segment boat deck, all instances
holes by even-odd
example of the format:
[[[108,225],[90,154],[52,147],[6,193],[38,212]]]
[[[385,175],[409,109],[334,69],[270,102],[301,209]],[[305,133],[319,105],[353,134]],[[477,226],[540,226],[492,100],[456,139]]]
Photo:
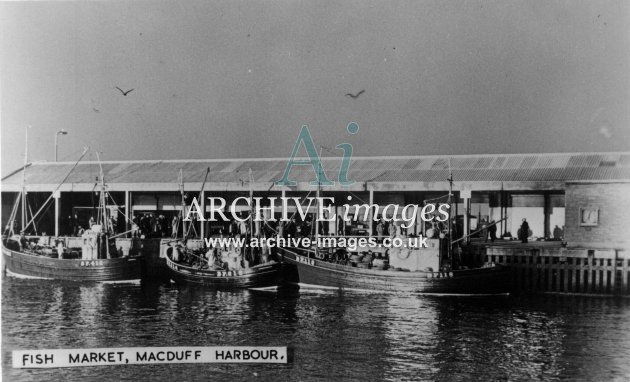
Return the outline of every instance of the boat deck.
[[[493,243],[489,240],[486,242],[480,239],[471,239],[471,246],[482,247],[489,247],[512,248],[562,248],[562,241],[528,241],[527,243],[523,243],[519,240],[495,240]]]

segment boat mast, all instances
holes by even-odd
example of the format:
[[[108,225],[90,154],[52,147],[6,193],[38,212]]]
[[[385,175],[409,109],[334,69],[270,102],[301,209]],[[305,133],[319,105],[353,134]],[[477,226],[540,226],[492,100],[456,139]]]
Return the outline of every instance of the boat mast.
[[[197,232],[196,227],[195,229],[194,221],[191,221],[190,225],[188,226],[188,230],[183,233],[183,236],[187,238],[187,237],[191,236],[191,232],[189,231],[193,231],[194,235],[193,237],[198,237],[203,239],[201,236],[201,234]],[[203,202],[202,198],[205,187],[207,180],[208,175],[210,171],[210,170],[209,166],[206,170],[205,176],[198,196],[197,198],[198,204],[200,201],[203,206]],[[205,221],[201,220],[201,224],[203,225]],[[183,194],[183,182],[181,188]],[[204,213],[202,210],[202,214]],[[202,217],[203,219],[203,214]]]
[[[185,239],[187,234],[186,229],[186,224],[184,220],[185,208],[184,186],[183,179],[183,169],[180,169],[179,175],[178,177],[180,193],[181,197],[181,201],[180,220],[182,224],[182,234],[184,241]]]
[[[246,247],[245,251],[249,252],[245,258],[245,259],[249,258],[251,262],[254,261],[254,250],[251,245],[251,241],[254,236],[254,175],[252,174],[252,170],[250,167],[249,172],[249,237],[250,243]]]
[[[453,182],[453,178],[451,164],[451,160],[449,157],[449,178],[447,179],[449,183],[449,189],[448,202],[449,208],[448,231],[448,238],[447,242],[448,244],[447,250],[447,254],[449,261],[452,261],[452,246],[451,242],[453,238],[452,231],[452,220],[450,215],[451,207]]]
[[[321,160],[322,156],[322,152],[323,146],[320,146],[319,156],[318,177],[317,176],[318,183],[316,193],[316,198],[317,202],[316,204],[317,208],[314,215],[315,235],[315,257],[319,256],[318,255],[318,247],[319,239],[318,241],[319,233],[319,226],[318,215],[320,208],[320,199],[321,183],[320,181],[322,173],[323,167]]]
[[[200,200],[202,206],[204,206],[205,205],[203,199],[205,187],[210,170],[210,167],[207,167],[206,171],[198,199]],[[205,223],[203,219],[203,215],[202,216],[202,218],[199,223],[203,226]],[[201,239],[206,239],[203,237],[201,237],[201,231],[206,232],[203,230],[204,229],[200,230],[199,237],[200,235]],[[204,214],[205,214],[205,206],[202,211],[202,214]]]
[[[253,239],[254,231],[254,222],[253,224],[254,219],[253,196],[254,191],[253,188],[253,174],[251,168],[249,168],[249,174],[248,172],[249,180],[249,191],[250,217],[249,221],[250,241],[252,237]],[[250,258],[252,257],[251,255],[253,251],[253,249],[251,249],[251,245],[248,245],[249,250],[250,254]]]
[[[97,224],[101,224],[102,228],[106,228],[106,218],[104,210],[105,206],[104,191],[104,176],[102,166],[100,160],[100,156],[98,151],[96,151],[97,160],[99,165],[99,186],[100,190],[99,197],[99,204],[97,212]]]
[[[61,186],[68,178],[88,151],[87,146],[80,157],[66,175],[63,179],[57,186],[51,194],[41,205],[37,212],[33,214],[31,209],[31,217],[29,221],[24,225],[23,231],[31,225],[29,224],[33,224],[36,218],[46,207],[48,203],[52,200],[55,193],[59,190]]]
[[[25,131],[25,145],[24,162],[24,166],[22,172],[22,181],[21,204],[21,232],[24,233],[26,226],[26,218],[27,220],[26,213],[27,212],[26,205],[26,196],[25,177],[25,173],[28,161],[28,132],[29,126],[26,126]]]
[[[21,190],[16,197],[14,203],[11,213],[8,220],[8,224],[5,230],[6,234],[11,235],[15,234],[14,228],[16,228],[16,221],[18,210],[20,207],[21,215],[21,231],[19,232],[24,232],[26,227],[26,216],[25,197],[26,193],[25,186],[25,174],[27,163],[28,139],[28,125],[25,129],[25,142],[24,165],[22,169],[22,179]]]
[[[17,194],[11,212],[10,216],[8,220],[8,224],[5,229],[5,233],[9,236],[13,235],[15,234],[14,230],[14,226],[17,214],[17,211],[19,207],[21,199],[21,194]]]
[[[97,222],[101,225],[101,229],[104,234],[106,254],[106,258],[110,258],[108,239],[109,230],[106,203],[106,192],[104,178],[104,173],[101,161],[100,160],[100,156],[98,151],[96,151],[97,160],[99,165],[99,173],[100,189],[98,213],[97,218]]]

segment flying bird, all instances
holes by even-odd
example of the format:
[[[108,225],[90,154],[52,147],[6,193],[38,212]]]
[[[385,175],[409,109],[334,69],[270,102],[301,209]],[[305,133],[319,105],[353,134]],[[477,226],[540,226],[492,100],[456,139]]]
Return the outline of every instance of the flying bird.
[[[355,94],[347,93],[346,92],[346,96],[348,96],[354,99],[358,98],[359,96],[365,92],[365,90],[362,90]]]
[[[126,95],[130,93],[130,92],[134,90],[133,88],[127,91],[124,91],[120,88],[116,86],[116,90],[117,88],[123,95],[124,96],[128,96]]]

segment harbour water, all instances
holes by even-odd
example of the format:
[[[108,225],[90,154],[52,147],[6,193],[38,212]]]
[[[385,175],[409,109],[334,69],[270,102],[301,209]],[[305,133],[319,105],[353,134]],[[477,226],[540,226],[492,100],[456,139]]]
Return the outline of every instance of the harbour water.
[[[471,298],[365,294],[312,291],[261,292],[248,290],[227,292],[160,284],[81,284],[3,277],[2,284],[3,379],[7,381],[171,380],[325,380],[329,379],[402,381],[407,380],[630,380],[630,299],[547,295]],[[46,369],[12,369],[10,351],[24,349],[181,346],[249,345],[290,346],[294,353],[294,362],[284,365],[191,364],[164,365],[140,365]]]

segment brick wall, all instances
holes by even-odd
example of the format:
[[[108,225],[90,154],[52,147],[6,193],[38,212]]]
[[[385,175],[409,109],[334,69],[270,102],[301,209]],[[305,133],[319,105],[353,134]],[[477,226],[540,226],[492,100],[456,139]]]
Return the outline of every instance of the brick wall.
[[[565,203],[566,207],[565,228],[565,239],[570,247],[605,248],[630,248],[630,183],[566,184]],[[599,208],[598,221],[597,226],[586,226],[580,225],[580,208]]]

